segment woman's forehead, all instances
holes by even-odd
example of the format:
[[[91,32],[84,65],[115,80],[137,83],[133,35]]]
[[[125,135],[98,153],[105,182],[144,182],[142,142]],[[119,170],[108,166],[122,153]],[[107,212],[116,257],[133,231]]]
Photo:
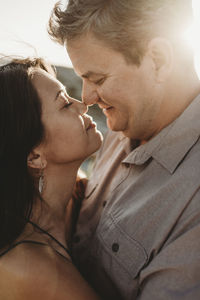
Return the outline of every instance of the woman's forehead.
[[[41,69],[36,69],[33,73],[32,81],[35,87],[40,90],[46,89],[55,90],[62,88],[63,88],[63,86],[61,82],[60,82],[53,76],[47,72]]]

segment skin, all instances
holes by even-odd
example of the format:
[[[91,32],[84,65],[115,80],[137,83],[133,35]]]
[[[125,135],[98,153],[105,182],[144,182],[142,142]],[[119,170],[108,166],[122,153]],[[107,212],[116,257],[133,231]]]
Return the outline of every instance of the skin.
[[[154,136],[170,123],[177,118],[193,99],[193,96],[197,94],[199,89],[199,83],[194,70],[191,70],[191,76],[187,80],[189,86],[185,86],[184,70],[179,67],[184,64],[180,63],[179,55],[175,56],[175,52],[171,44],[168,40],[160,38],[156,38],[149,42],[146,52],[139,67],[133,64],[127,63],[123,55],[107,46],[104,42],[97,39],[90,33],[73,40],[67,41],[67,50],[76,72],[83,80],[82,98],[84,103],[88,105],[98,104],[103,111],[107,118],[107,124],[110,129],[114,131],[120,131],[127,137],[145,142]]]
[[[49,74],[48,74],[43,71],[39,71],[34,74],[33,82],[42,100],[42,107],[43,113],[42,120],[45,127],[45,139],[42,144],[42,152],[49,164],[63,164],[76,161],[82,161],[92,153],[96,151],[101,146],[101,134],[97,130],[95,126],[93,129],[86,130],[92,120],[90,116],[86,115],[87,109],[86,105],[70,97],[67,93],[63,85]]]
[[[25,300],[29,299],[32,300],[39,299],[59,300],[74,299],[79,300],[87,299],[91,300],[99,299],[95,294],[88,284],[84,281],[79,273],[70,261],[66,261],[49,248],[49,247],[33,245],[22,245],[6,255],[0,262],[0,276],[1,280],[0,285],[0,298],[6,300]]]
[[[33,77],[33,83],[37,91],[41,101],[42,107],[42,120],[45,130],[45,137],[41,144],[33,149],[28,158],[28,165],[31,171],[34,175],[43,170],[44,178],[44,187],[41,195],[44,201],[36,198],[32,213],[31,220],[39,225],[40,227],[45,229],[67,248],[69,247],[67,243],[69,231],[67,226],[69,219],[68,204],[71,198],[78,170],[82,161],[100,147],[102,140],[102,136],[97,130],[90,117],[86,115],[87,109],[86,105],[70,97],[67,94],[62,84],[53,77],[42,70],[36,70]],[[45,246],[30,244],[22,244],[13,249],[0,259],[0,298],[7,300],[47,299],[51,300],[82,299],[99,299],[94,292],[83,279],[72,263],[71,259],[61,247],[49,237],[34,230],[30,224],[27,224],[24,231],[18,239],[23,241],[27,239],[45,243]],[[56,251],[68,258],[66,259],[59,255]]]

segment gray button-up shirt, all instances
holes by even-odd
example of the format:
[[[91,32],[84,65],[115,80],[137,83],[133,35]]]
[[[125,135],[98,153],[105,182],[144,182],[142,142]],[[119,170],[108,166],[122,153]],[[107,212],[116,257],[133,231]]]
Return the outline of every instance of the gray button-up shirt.
[[[200,300],[200,294],[200,156],[200,95],[190,105],[177,119],[146,144],[140,146],[118,133],[110,132],[105,140],[87,188],[78,223],[74,246],[74,256],[83,273],[105,299],[139,299],[143,300],[176,299]]]

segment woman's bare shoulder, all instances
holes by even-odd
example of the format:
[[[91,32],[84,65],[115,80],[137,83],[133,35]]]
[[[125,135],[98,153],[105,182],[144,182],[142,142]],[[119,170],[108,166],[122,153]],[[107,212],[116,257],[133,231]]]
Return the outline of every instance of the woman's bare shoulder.
[[[54,272],[55,266],[53,260],[53,254],[49,247],[32,243],[31,244],[23,243],[18,245],[6,253],[0,260],[0,290],[4,295],[3,299],[6,299],[7,292],[9,296],[7,299],[25,299],[26,291],[29,290],[29,294],[33,291],[39,291],[43,284],[44,288],[48,284],[48,280],[51,280],[51,275],[47,276],[50,271]]]
[[[45,299],[59,300],[74,299],[98,299],[94,292],[84,280],[74,266],[71,261],[64,258],[56,253],[51,247],[47,246],[32,244],[26,244],[24,243],[13,249],[0,259],[0,299],[11,300],[38,299],[36,300]]]

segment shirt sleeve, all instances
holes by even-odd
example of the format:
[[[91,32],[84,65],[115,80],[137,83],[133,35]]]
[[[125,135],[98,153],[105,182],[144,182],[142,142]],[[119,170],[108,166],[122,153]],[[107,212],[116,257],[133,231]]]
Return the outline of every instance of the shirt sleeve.
[[[149,264],[140,274],[140,291],[137,300],[147,300],[151,299],[158,300],[192,300],[200,300],[200,225],[198,224],[174,240],[155,256]]]

